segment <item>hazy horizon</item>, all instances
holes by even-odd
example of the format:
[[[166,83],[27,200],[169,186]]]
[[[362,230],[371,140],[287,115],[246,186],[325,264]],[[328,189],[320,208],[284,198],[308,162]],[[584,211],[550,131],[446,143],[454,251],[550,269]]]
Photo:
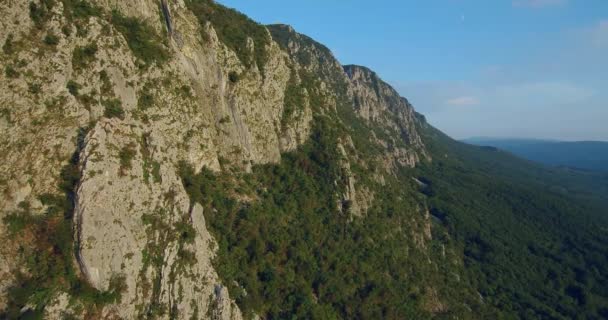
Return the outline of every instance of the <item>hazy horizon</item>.
[[[477,0],[434,0],[426,2],[386,0],[372,4],[360,0],[327,2],[316,0],[289,4],[276,0],[247,1],[243,0],[220,0],[223,4],[235,8],[263,24],[285,23],[329,47],[341,63],[364,65],[374,70],[413,104],[417,111],[425,115],[431,124],[457,139],[479,136],[577,141],[608,141],[608,105],[608,92],[605,88],[608,78],[608,2],[599,0],[506,0],[489,2]]]
[[[461,141],[484,140],[507,140],[528,141],[551,142],[593,142],[608,143],[608,140],[579,140],[575,139],[571,140],[553,139],[549,138],[525,137],[520,137],[498,136],[472,136],[459,139],[457,139]]]

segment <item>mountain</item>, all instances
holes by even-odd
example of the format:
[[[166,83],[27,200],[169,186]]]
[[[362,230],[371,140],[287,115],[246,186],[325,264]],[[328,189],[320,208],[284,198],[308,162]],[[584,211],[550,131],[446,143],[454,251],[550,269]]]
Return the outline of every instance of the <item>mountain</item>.
[[[608,142],[594,141],[579,141],[575,142],[555,141],[524,139],[503,139],[481,138],[472,138],[464,140],[465,142],[477,145],[483,145],[495,147],[511,152],[516,155],[526,159],[554,166],[562,166],[581,169],[608,172]]]
[[[286,319],[421,319],[608,318],[608,175],[548,167],[520,159],[498,149],[472,146],[455,141],[430,125],[411,104],[370,69],[357,65],[342,66],[325,46],[285,25],[261,26],[240,13],[209,0],[164,1],[144,0],[133,3],[115,0],[20,0],[1,3],[0,104],[0,218],[0,318],[93,319]]]

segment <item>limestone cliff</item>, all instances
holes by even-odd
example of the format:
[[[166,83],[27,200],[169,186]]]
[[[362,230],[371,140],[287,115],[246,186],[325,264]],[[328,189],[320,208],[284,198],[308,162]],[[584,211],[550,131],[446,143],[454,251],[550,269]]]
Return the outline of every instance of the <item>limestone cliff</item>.
[[[79,178],[72,191],[74,251],[73,262],[84,281],[100,292],[112,291],[116,278],[123,281],[120,298],[101,306],[96,315],[103,318],[157,317],[239,319],[242,315],[212,266],[215,243],[206,228],[201,206],[190,203],[177,171],[180,163],[223,172],[249,171],[253,165],[280,162],[282,153],[294,150],[307,141],[315,114],[337,114],[341,107],[356,111],[358,117],[380,129],[372,142],[385,150],[382,170],[374,174],[379,182],[398,166],[413,166],[426,156],[411,105],[368,69],[352,66],[342,67],[326,48],[286,26],[262,27],[268,42],[249,40],[244,48],[253,56],[263,47],[264,60],[248,60],[221,37],[212,21],[203,21],[190,0],[160,1],[151,0],[41,1],[9,0],[0,3],[0,42],[3,46],[0,62],[0,189],[0,218],[22,214],[41,215],[50,206],[40,196],[61,193],[62,168],[75,158]],[[17,269],[28,274],[19,253],[25,244],[10,240],[15,236],[2,224],[0,237],[7,245],[0,249],[0,310],[9,305],[6,294],[16,280]],[[360,162],[351,140],[344,139],[342,151],[348,188],[343,196],[356,216],[364,215],[374,196],[372,192],[359,186],[349,164]],[[44,309],[49,318],[59,318],[69,314],[80,318],[88,315],[82,303],[67,303],[70,289],[64,287],[42,302],[26,304],[20,312]]]

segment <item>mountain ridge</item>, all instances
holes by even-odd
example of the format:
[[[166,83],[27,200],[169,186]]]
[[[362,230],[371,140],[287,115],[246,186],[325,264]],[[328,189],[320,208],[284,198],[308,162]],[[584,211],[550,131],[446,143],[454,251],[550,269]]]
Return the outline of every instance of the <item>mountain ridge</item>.
[[[0,250],[0,317],[209,319],[284,318],[350,319],[355,318],[483,318],[518,317],[565,318],[584,313],[590,317],[607,314],[604,246],[603,215],[608,201],[608,180],[536,166],[505,154],[460,144],[429,125],[410,103],[367,67],[341,65],[326,47],[286,25],[262,26],[240,13],[209,0],[167,1],[141,0],[138,6],[115,0],[40,0],[0,3],[2,56],[0,136],[1,240],[8,245]]]

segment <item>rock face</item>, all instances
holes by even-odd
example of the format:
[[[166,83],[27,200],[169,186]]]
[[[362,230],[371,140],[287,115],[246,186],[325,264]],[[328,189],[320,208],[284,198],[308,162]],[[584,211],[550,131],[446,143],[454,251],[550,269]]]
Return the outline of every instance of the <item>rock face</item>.
[[[74,232],[78,268],[88,283],[100,291],[109,290],[114,280],[122,278],[125,286],[120,300],[103,308],[101,318],[175,317],[182,319],[210,317],[218,319],[241,319],[241,313],[222,284],[212,264],[215,243],[206,228],[201,206],[190,203],[178,173],[180,162],[217,171],[249,171],[252,165],[280,162],[282,153],[294,150],[307,141],[315,115],[334,113],[346,102],[365,121],[388,134],[375,137],[375,142],[387,151],[383,161],[387,175],[398,165],[413,166],[427,155],[416,129],[417,123],[412,106],[367,68],[352,66],[342,67],[326,48],[286,26],[269,26],[267,32],[272,39],[265,47],[267,57],[264,66],[248,66],[220,39],[213,23],[202,24],[183,1],[136,1],[98,0],[90,2],[98,12],[79,17],[69,8],[70,1],[34,1],[37,10],[26,0],[11,0],[0,3],[0,42],[3,46],[0,62],[0,182],[0,217],[5,217],[26,204],[34,212],[42,212],[46,207],[38,198],[47,193],[56,194],[61,170],[75,151],[79,153],[80,180],[75,191]],[[112,10],[150,27],[145,32],[158,34],[152,38],[167,55],[166,59],[150,62],[133,48],[131,35],[119,26]],[[349,153],[353,142],[343,141],[344,168],[349,182],[345,198],[355,216],[363,216],[374,195],[359,187],[349,164],[359,161]],[[0,250],[0,292],[5,293],[14,281],[13,274],[20,266],[14,256],[20,244],[10,243]],[[80,318],[84,313],[68,304],[65,292],[58,292],[46,310],[48,318],[62,318],[64,311]],[[6,226],[0,226],[0,237],[5,244],[9,235]],[[77,145],[79,132],[87,132],[81,150]],[[5,294],[1,295],[0,310],[6,306]],[[256,45],[250,38],[249,49],[253,52]]]
[[[86,138],[81,163],[83,177],[78,188],[75,212],[76,238],[78,245],[78,262],[82,272],[94,287],[103,291],[108,289],[113,278],[124,277],[126,286],[123,295],[128,298],[104,311],[108,316],[117,315],[125,319],[144,317],[150,313],[151,306],[161,306],[185,318],[195,317],[200,310],[210,310],[218,315],[218,319],[241,319],[238,308],[227,298],[215,294],[215,288],[221,284],[211,264],[214,243],[206,228],[201,205],[191,206],[175,168],[170,162],[161,162],[164,155],[156,150],[162,150],[165,142],[152,134],[147,135],[140,126],[113,120],[99,120]],[[185,229],[193,233],[187,241],[181,236]],[[146,163],[159,163],[150,170]]]
[[[358,115],[369,123],[379,125],[386,131],[401,139],[380,142],[391,148],[388,153],[392,155],[392,167],[399,165],[413,166],[423,158],[427,157],[422,140],[416,129],[417,121],[413,107],[406,99],[402,97],[390,86],[379,78],[376,73],[364,67],[352,65],[346,65],[344,69],[350,81],[350,86],[353,98],[354,107]]]

